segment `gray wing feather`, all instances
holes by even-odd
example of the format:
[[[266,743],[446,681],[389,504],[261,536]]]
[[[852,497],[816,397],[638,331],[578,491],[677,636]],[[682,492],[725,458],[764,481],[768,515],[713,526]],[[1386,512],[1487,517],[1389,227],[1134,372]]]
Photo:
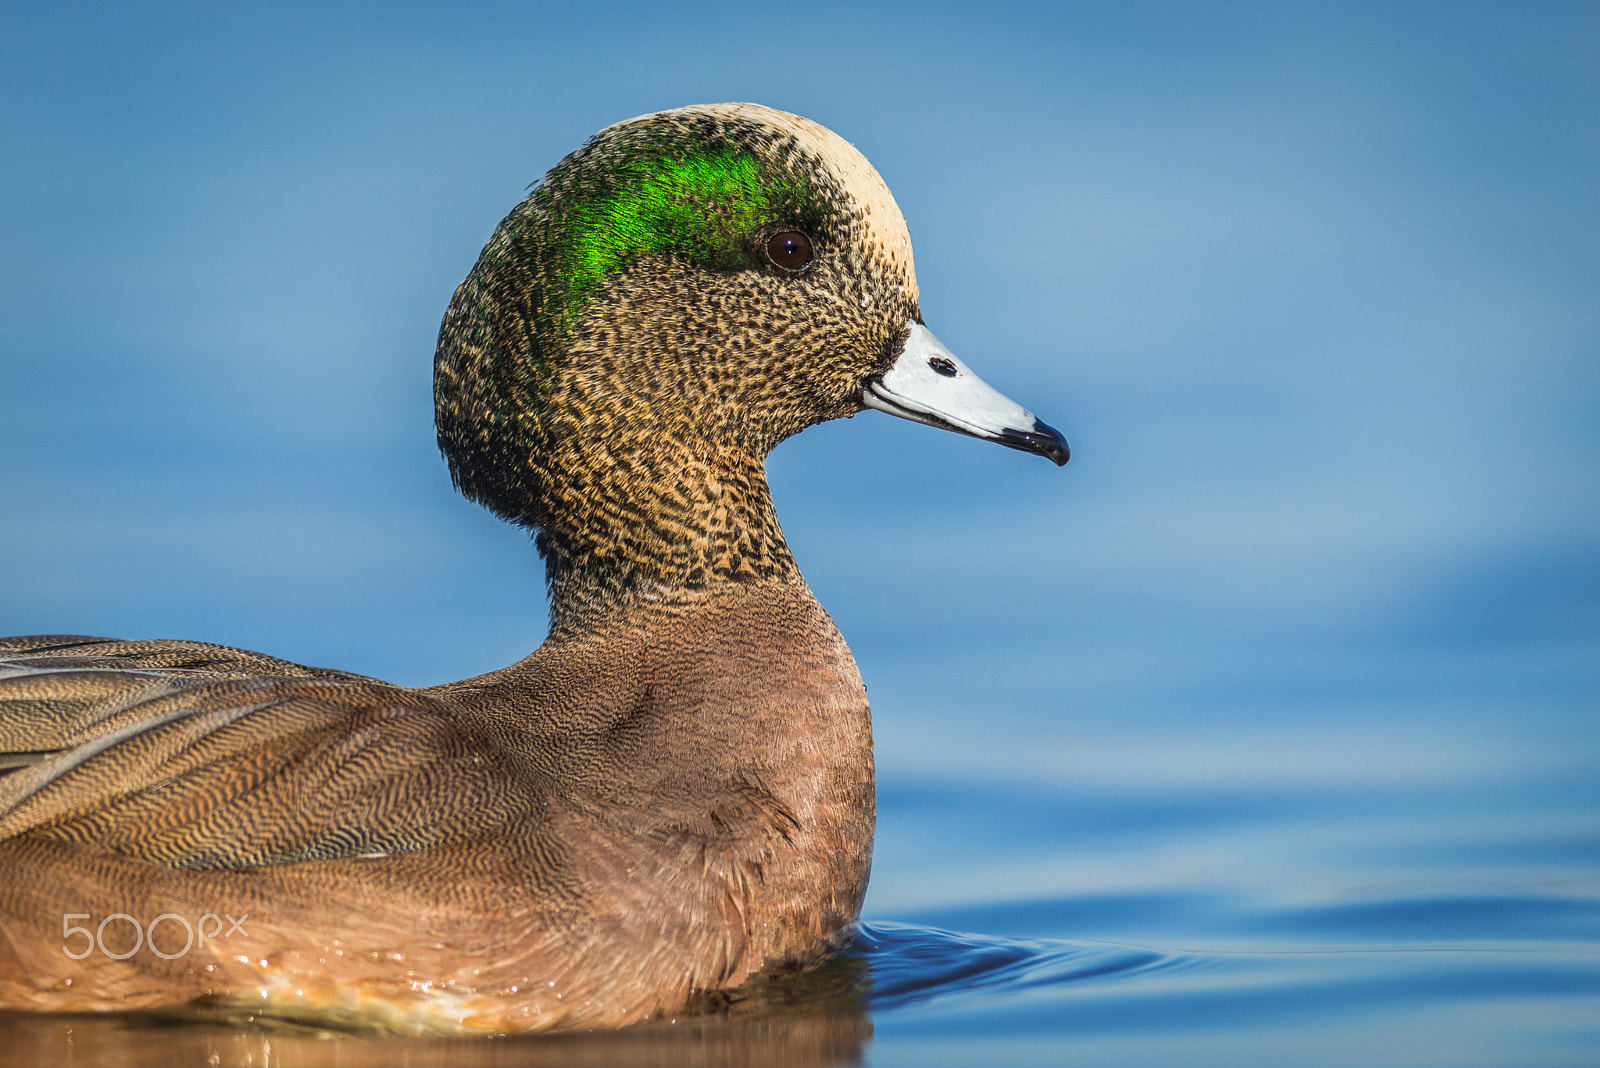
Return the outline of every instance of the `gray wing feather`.
[[[169,866],[227,868],[412,850],[481,834],[527,813],[534,801],[516,787],[494,748],[427,695],[360,676],[315,669],[241,650],[188,642],[119,642],[75,635],[0,640],[0,797],[0,840],[32,833],[75,841]]]

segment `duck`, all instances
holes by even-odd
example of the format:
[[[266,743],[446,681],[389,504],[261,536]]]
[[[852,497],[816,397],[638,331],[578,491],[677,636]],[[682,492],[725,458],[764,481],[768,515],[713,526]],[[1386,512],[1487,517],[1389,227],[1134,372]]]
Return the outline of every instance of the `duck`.
[[[497,227],[444,313],[434,361],[437,438],[457,489],[531,534],[545,567],[551,611],[547,639],[522,661],[477,677],[417,689],[205,642],[48,635],[0,639],[0,1008],[40,1012],[205,1011],[397,1033],[489,1034],[621,1026],[678,1013],[695,998],[823,963],[852,940],[869,877],[875,822],[874,743],[865,686],[845,641],[802,577],[775,516],[763,465],[774,445],[812,425],[871,409],[1067,463],[1064,437],[978,378],[923,322],[907,223],[882,178],[853,145],[812,120],[752,103],[682,106],[608,126],[557,163]]]

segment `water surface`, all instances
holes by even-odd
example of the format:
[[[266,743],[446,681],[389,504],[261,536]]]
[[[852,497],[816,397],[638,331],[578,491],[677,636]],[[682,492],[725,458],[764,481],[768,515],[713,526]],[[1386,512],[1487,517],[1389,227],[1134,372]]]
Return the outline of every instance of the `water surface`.
[[[1465,758],[1458,722],[1407,777],[1393,775],[1398,749],[1390,748],[1382,783],[1351,772],[1331,737],[1303,738],[1322,770],[1284,775],[1268,749],[1237,740],[1235,775],[1200,781],[1201,760],[1143,769],[1135,748],[1119,769],[1108,744],[1083,744],[1100,756],[1100,774],[1074,786],[975,777],[887,776],[882,785],[879,869],[858,941],[829,967],[702,1004],[691,1015],[619,1032],[480,1040],[403,1039],[317,1033],[268,1021],[198,1023],[142,1017],[0,1017],[6,1058],[18,1063],[111,1064],[543,1065],[548,1064],[974,1065],[1143,1064],[1475,1066],[1593,1064],[1600,1049],[1600,822],[1592,746],[1502,743],[1479,764]],[[1168,777],[1163,788],[1132,783],[1155,770]],[[1348,736],[1375,746],[1382,733]]]

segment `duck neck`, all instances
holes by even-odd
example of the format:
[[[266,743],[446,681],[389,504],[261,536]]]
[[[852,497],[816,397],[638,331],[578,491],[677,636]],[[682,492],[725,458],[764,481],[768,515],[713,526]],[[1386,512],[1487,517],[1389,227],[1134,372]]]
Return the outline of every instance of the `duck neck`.
[[[597,462],[565,465],[568,473],[545,485],[546,520],[536,540],[545,562],[550,590],[552,631],[562,630],[635,601],[654,601],[708,590],[718,585],[800,578],[776,517],[761,460],[734,446],[660,448],[659,439],[648,448],[611,450]]]

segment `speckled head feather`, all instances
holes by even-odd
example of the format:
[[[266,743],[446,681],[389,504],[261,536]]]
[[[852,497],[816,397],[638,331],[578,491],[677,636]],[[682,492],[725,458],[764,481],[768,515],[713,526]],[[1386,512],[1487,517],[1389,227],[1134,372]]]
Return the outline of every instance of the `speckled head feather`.
[[[920,319],[909,238],[903,218],[881,178],[851,144],[807,119],[755,105],[722,103],[658,113],[610,126],[560,162],[500,224],[445,315],[436,358],[435,385],[439,440],[459,489],[506,519],[538,529],[558,617],[576,602],[597,603],[638,587],[699,588],[713,581],[764,578],[794,569],[766,493],[762,463],[772,446],[809,425],[860,411],[863,381],[886,367],[903,341],[908,320]],[[791,229],[808,234],[815,258],[798,272],[774,265],[763,251],[770,236]]]

